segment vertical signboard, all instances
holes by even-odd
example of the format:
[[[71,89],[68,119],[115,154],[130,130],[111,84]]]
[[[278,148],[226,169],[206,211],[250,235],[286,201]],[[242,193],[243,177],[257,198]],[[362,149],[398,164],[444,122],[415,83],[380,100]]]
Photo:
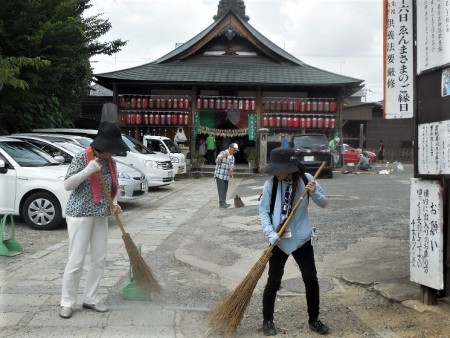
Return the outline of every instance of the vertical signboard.
[[[421,124],[418,127],[418,175],[435,175],[450,174],[450,120]]]
[[[416,0],[417,12],[417,70],[418,74],[426,70],[445,65],[450,63],[450,0]]]
[[[439,181],[431,180],[412,179],[411,185],[410,202],[410,278],[413,282],[439,290],[443,290],[443,249],[444,245],[443,226],[443,191]]]
[[[248,137],[250,141],[254,141],[256,137],[256,114],[248,114]]]
[[[194,111],[194,140],[197,136],[199,131],[200,125],[200,113],[196,111],[195,113]]]
[[[384,113],[386,119],[404,118],[412,118],[414,106],[413,104],[414,92],[413,84],[414,76],[414,60],[413,56],[414,52],[413,17],[413,0],[384,0],[384,7],[384,86],[385,90],[384,105]]]

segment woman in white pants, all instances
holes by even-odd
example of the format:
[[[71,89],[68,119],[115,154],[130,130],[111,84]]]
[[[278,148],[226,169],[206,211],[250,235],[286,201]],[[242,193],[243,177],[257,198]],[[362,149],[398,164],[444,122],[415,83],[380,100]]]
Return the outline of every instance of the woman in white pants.
[[[97,297],[98,288],[100,283],[106,262],[108,226],[108,215],[121,213],[121,208],[116,203],[118,188],[118,183],[116,165],[112,158],[113,155],[129,150],[128,146],[122,141],[120,129],[114,124],[106,121],[101,123],[96,137],[86,151],[78,154],[74,157],[69,167],[63,184],[66,190],[72,191],[67,204],[66,217],[69,239],[69,258],[63,276],[60,317],[67,319],[72,316],[75,305],[81,276],[88,247],[90,256],[90,266],[88,270],[83,296],[83,308],[105,313],[109,308],[98,304]],[[103,191],[97,173],[103,176],[107,185],[110,189],[110,194],[114,202],[114,208],[110,207],[108,200]]]

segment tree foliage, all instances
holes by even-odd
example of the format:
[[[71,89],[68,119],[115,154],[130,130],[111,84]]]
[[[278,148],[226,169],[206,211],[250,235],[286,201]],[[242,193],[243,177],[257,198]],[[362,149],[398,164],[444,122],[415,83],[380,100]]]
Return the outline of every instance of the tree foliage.
[[[94,55],[101,54],[111,55],[118,51],[127,43],[121,40],[100,43],[99,38],[109,31],[111,27],[110,22],[101,18],[101,14],[86,18],[82,17],[85,10],[91,7],[90,0],[15,0],[13,1],[4,1],[0,7],[0,81],[3,85],[0,95],[0,134],[30,130],[34,128],[57,127],[69,127],[76,118],[80,116],[82,100],[88,95],[92,76],[89,58]]]

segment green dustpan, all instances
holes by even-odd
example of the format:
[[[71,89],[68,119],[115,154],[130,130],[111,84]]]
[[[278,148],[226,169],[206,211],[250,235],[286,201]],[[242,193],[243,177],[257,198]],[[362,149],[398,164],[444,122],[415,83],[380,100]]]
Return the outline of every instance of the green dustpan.
[[[0,256],[14,256],[22,253],[23,249],[21,245],[15,240],[15,228],[13,216],[8,214],[4,215],[1,221],[1,229]],[[9,224],[11,227],[11,234],[10,239],[4,240],[4,233],[7,220],[9,215]]]

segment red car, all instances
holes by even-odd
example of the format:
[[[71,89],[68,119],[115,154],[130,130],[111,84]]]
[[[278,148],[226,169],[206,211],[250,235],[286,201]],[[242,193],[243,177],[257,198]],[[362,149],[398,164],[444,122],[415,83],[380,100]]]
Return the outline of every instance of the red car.
[[[358,152],[357,149],[353,148],[346,144],[343,144],[343,155],[344,163],[351,163],[358,164],[359,162]],[[376,160],[376,154],[372,152],[368,151],[363,151],[363,155],[367,158],[368,158],[370,163],[374,163]]]

